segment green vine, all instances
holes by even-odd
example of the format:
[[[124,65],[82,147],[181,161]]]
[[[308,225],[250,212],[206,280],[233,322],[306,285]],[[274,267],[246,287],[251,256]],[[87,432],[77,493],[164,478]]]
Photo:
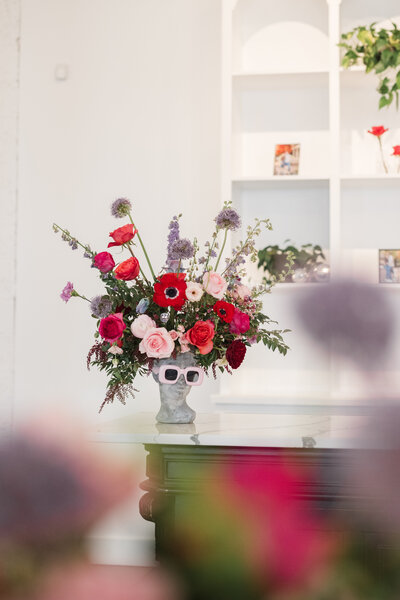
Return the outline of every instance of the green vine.
[[[377,90],[380,96],[379,108],[389,107],[395,99],[397,110],[399,105],[400,75],[400,31],[394,22],[392,29],[376,29],[376,22],[368,26],[359,26],[341,36],[342,42],[338,45],[346,50],[341,63],[343,67],[347,69],[361,63],[365,66],[366,73],[375,72],[379,79]]]

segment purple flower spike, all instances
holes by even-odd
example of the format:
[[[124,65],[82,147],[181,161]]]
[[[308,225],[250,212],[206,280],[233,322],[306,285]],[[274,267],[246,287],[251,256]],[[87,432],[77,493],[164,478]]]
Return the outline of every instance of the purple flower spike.
[[[342,280],[324,286],[320,285],[313,286],[313,290],[307,293],[302,297],[297,306],[297,311],[305,329],[314,340],[325,350],[331,349],[338,355],[350,359],[362,368],[369,368],[374,364],[385,359],[393,333],[395,318],[392,308],[382,290],[374,286],[357,281]]]
[[[67,302],[69,301],[72,295],[72,293],[74,289],[73,285],[71,282],[67,282],[67,283],[63,289],[61,294],[60,295],[61,299]]]

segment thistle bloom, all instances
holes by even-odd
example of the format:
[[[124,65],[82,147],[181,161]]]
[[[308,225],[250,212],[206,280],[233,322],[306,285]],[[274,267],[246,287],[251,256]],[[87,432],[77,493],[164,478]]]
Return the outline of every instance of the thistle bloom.
[[[188,238],[183,238],[174,241],[171,245],[169,255],[172,260],[178,260],[188,259],[192,258],[194,253],[194,249],[193,245]]]
[[[101,319],[106,317],[111,314],[112,310],[112,302],[108,296],[100,296],[100,295],[93,298],[90,303],[90,309],[91,313],[96,317]]]
[[[112,203],[111,208],[111,214],[116,218],[123,218],[131,213],[132,207],[131,202],[125,198],[118,198]]]
[[[241,221],[240,217],[237,212],[232,208],[222,209],[215,219],[218,228],[222,229],[231,230],[237,230],[241,225]]]
[[[73,294],[74,288],[73,289],[73,285],[71,282],[67,282],[60,295],[61,299],[65,301],[67,303],[70,299]]]

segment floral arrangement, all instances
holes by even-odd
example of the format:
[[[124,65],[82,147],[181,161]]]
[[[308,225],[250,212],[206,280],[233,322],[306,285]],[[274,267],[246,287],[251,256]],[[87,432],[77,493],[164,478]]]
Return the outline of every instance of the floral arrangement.
[[[215,219],[215,228],[211,240],[205,243],[203,256],[199,257],[200,247],[198,241],[180,237],[179,216],[174,216],[169,226],[166,262],[160,273],[156,275],[140,234],[133,221],[131,201],[120,197],[111,206],[111,214],[117,218],[126,218],[129,222],[111,232],[108,248],[119,248],[131,255],[118,263],[108,250],[97,253],[77,240],[69,231],[54,223],[53,228],[74,250],[80,247],[93,268],[97,269],[106,292],[91,299],[81,294],[68,281],[60,296],[67,303],[72,296],[88,301],[91,315],[96,321],[95,342],[87,356],[87,367],[94,365],[109,376],[106,396],[100,408],[116,399],[125,404],[127,396],[134,395],[133,381],[137,375],[150,374],[155,360],[191,351],[206,373],[211,369],[215,378],[217,367],[222,372],[239,368],[250,345],[261,342],[270,349],[286,355],[288,348],[282,337],[283,331],[271,328],[275,322],[261,312],[262,306],[261,296],[271,291],[271,285],[263,284],[250,289],[242,283],[246,260],[257,261],[255,240],[263,228],[272,229],[270,220],[256,220],[254,226],[248,226],[246,239],[237,245],[218,272],[229,232],[240,228],[241,218],[228,201]],[[138,245],[145,261],[139,262],[134,248]],[[218,238],[223,235],[221,247]]]

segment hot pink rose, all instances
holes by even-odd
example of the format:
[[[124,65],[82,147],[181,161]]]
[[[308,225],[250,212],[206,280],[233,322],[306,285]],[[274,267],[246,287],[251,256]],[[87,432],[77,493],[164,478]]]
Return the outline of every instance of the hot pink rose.
[[[240,334],[244,333],[248,331],[250,327],[250,320],[249,315],[240,311],[236,309],[233,316],[232,320],[230,324],[230,331],[235,334]]]
[[[156,326],[155,321],[145,314],[141,314],[133,321],[130,328],[133,335],[138,338],[144,338],[145,334],[149,328],[155,328]]]
[[[94,265],[103,273],[108,273],[114,268],[115,264],[113,257],[109,252],[104,251],[97,254],[94,259]]]
[[[152,327],[147,330],[139,346],[139,351],[146,354],[149,357],[161,359],[162,358],[168,358],[172,353],[174,349],[174,342],[166,328],[160,328]]]
[[[99,331],[100,335],[107,341],[111,343],[117,341],[122,337],[125,326],[122,313],[116,313],[108,316],[100,320]]]
[[[203,279],[203,287],[206,292],[216,298],[220,300],[222,299],[227,288],[227,281],[221,277],[218,273],[211,271],[204,274]]]

